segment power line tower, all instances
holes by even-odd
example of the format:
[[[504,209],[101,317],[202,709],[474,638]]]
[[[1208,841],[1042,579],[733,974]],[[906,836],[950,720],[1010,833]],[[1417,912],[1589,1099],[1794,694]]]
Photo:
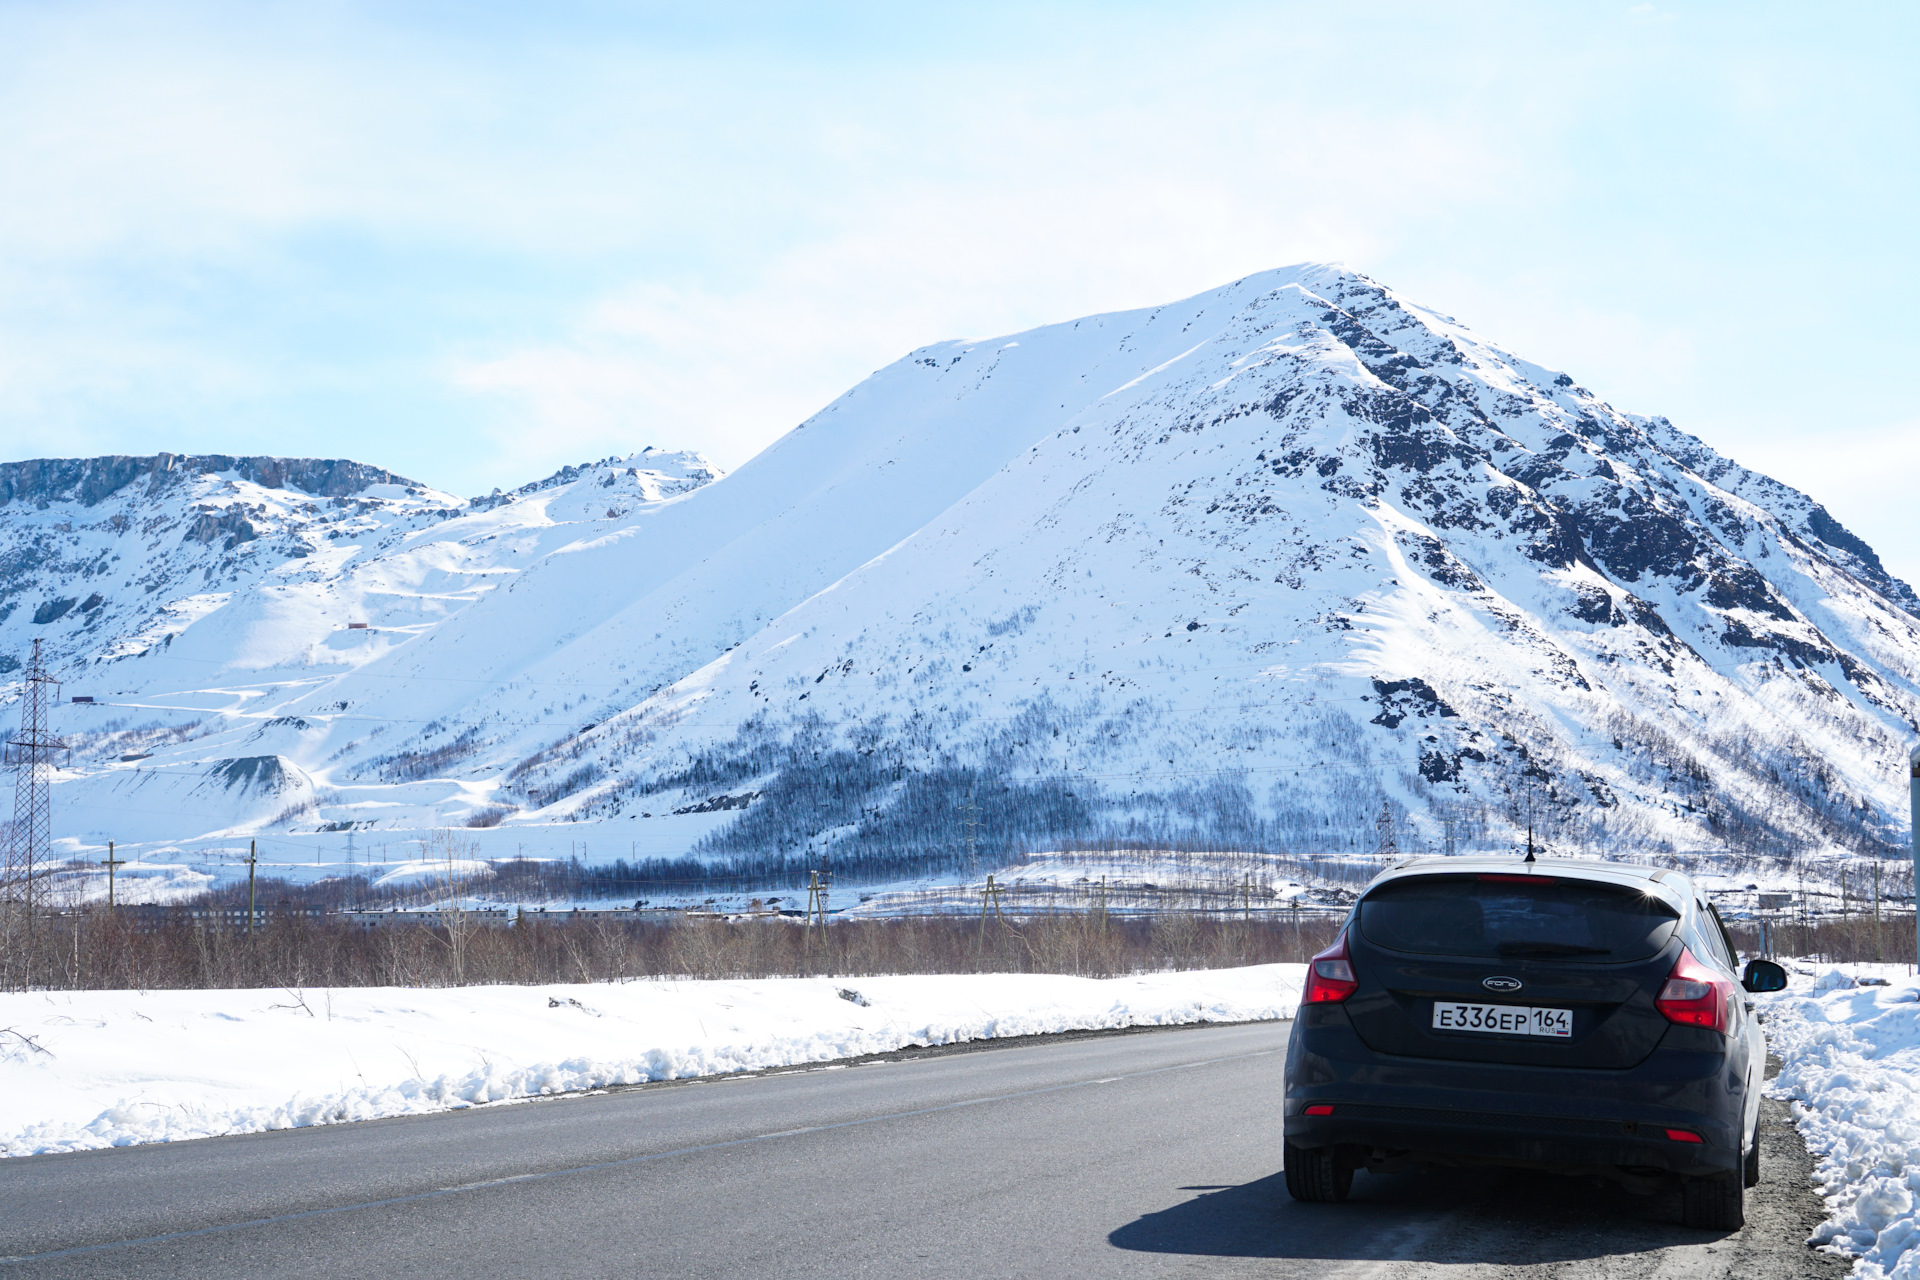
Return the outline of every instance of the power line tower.
[[[10,933],[17,920],[30,932],[36,912],[39,881],[50,858],[51,830],[51,776],[56,758],[68,748],[48,730],[49,706],[56,699],[59,683],[45,668],[41,652],[42,641],[36,638],[22,689],[20,730],[6,742],[6,762],[16,769],[14,818],[6,850],[5,905]]]
[[[828,896],[829,889],[820,871],[809,871],[809,876],[806,927],[810,932],[816,920],[824,933],[827,922]]]
[[[1386,857],[1398,856],[1398,850],[1395,826],[1388,802],[1383,800],[1375,825],[1377,838],[1376,854]]]

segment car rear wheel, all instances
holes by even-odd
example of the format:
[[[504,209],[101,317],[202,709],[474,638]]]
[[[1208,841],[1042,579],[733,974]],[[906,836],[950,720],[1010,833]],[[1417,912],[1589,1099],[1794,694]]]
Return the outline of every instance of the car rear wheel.
[[[1690,1228],[1712,1230],[1736,1230],[1744,1225],[1744,1178],[1738,1174],[1711,1178],[1682,1178],[1683,1224]]]
[[[1344,1201],[1349,1193],[1353,1178],[1354,1166],[1337,1147],[1315,1148],[1301,1148],[1289,1142],[1284,1144],[1285,1179],[1288,1192],[1296,1201],[1329,1203]]]
[[[1743,1183],[1746,1188],[1756,1187],[1761,1181],[1761,1171],[1760,1138],[1757,1123],[1750,1147],[1743,1163]]]

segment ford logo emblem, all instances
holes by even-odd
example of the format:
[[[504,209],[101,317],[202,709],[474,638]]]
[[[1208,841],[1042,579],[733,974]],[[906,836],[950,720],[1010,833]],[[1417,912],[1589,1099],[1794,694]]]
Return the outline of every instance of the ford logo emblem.
[[[1517,992],[1524,986],[1521,980],[1508,976],[1490,976],[1482,980],[1482,985],[1489,990],[1499,992]]]

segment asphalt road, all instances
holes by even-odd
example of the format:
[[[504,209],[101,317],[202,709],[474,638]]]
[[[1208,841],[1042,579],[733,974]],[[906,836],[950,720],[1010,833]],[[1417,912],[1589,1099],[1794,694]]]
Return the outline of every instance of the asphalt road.
[[[1841,1277],[1848,1268],[1801,1243],[1820,1213],[1806,1185],[1806,1152],[1773,1103],[1766,1131],[1767,1182],[1750,1196],[1749,1227],[1731,1236],[1680,1229],[1674,1201],[1537,1175],[1448,1171],[1359,1178],[1344,1206],[1295,1205],[1282,1187],[1278,1106],[1286,1024],[1263,1024],[1137,1033],[640,1089],[432,1116],[160,1146],[0,1161],[0,1275],[257,1277],[620,1276],[701,1277],[1383,1277],[1553,1277],[1558,1280],[1640,1277]]]

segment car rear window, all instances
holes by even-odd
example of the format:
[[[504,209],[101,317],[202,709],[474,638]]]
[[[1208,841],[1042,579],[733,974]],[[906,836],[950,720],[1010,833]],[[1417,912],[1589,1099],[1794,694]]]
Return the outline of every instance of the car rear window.
[[[1372,944],[1403,952],[1479,958],[1560,958],[1601,963],[1646,959],[1664,948],[1679,918],[1666,902],[1633,890],[1584,880],[1510,876],[1432,875],[1389,882],[1366,896],[1359,905],[1359,928]]]

